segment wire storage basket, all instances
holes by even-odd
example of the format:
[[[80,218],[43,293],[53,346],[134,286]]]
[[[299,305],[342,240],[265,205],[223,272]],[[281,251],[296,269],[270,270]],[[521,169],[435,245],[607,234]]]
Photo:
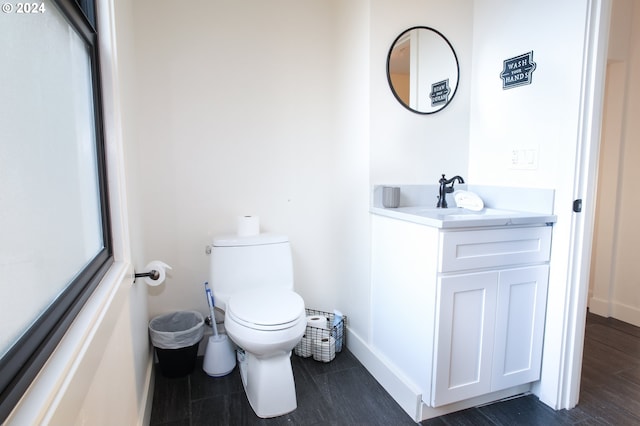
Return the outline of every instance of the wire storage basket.
[[[301,340],[294,348],[294,353],[299,356],[304,358],[311,357],[317,361],[326,362],[332,361],[337,353],[341,352],[345,342],[345,330],[346,316],[327,312],[306,308],[307,320],[308,320],[305,333]]]

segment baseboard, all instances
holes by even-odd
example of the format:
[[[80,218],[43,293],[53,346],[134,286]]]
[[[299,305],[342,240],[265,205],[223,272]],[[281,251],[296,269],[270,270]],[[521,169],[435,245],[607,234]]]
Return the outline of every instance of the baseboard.
[[[609,301],[595,297],[591,297],[588,304],[590,312],[600,316],[609,317],[610,315],[609,309],[610,307]]]
[[[412,419],[418,423],[421,419],[421,413],[422,395],[415,386],[389,363],[385,361],[383,356],[379,354],[372,348],[356,333],[351,330],[347,327],[348,336],[346,340],[348,349],[363,365]]]
[[[608,300],[596,298],[595,297],[590,299],[589,304],[589,308],[590,312],[601,316],[614,318],[631,324],[635,326],[640,326],[640,308],[623,304],[618,302],[609,302]]]
[[[632,325],[640,327],[640,308],[619,303],[612,303],[612,312],[611,316],[619,320],[632,324]]]
[[[146,426],[150,424],[152,407],[153,405],[153,398],[155,386],[154,361],[154,351],[152,346],[148,358],[145,379],[145,392],[140,400],[145,403],[144,404],[143,410],[139,410],[140,415],[138,421],[138,426]]]

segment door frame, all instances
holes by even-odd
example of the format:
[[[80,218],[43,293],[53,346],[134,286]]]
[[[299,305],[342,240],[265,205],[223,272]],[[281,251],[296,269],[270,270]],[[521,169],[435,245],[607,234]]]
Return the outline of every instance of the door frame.
[[[608,43],[611,13],[612,0],[590,0],[587,9],[580,109],[576,159],[574,177],[573,200],[582,200],[582,212],[574,212],[572,216],[568,274],[567,278],[568,284],[565,312],[565,329],[563,343],[563,362],[557,407],[569,409],[577,405],[579,398],[586,316],[592,243],[594,231],[597,184],[597,174],[603,111]]]

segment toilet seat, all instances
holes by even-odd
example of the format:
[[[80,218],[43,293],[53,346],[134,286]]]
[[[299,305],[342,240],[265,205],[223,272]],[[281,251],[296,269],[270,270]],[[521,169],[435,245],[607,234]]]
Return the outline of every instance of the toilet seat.
[[[296,293],[290,290],[280,289],[271,289],[267,290],[257,289],[249,292],[237,293],[230,298],[227,303],[226,315],[235,322],[245,327],[257,330],[272,331],[287,329],[296,326],[302,318],[306,318],[303,299]]]

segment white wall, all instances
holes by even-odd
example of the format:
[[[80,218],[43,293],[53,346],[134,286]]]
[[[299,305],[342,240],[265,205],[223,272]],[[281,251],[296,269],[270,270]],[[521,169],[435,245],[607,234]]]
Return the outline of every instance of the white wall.
[[[613,4],[611,34],[609,48],[609,64],[607,70],[607,91],[604,124],[599,168],[597,221],[592,260],[592,273],[590,285],[591,295],[589,306],[592,312],[605,316],[610,316],[640,326],[640,294],[638,290],[640,283],[636,267],[637,257],[635,247],[640,235],[640,226],[636,220],[640,199],[635,183],[640,179],[640,172],[636,164],[640,156],[640,150],[636,142],[640,136],[640,125],[636,118],[640,109],[640,86],[634,77],[640,70],[640,4],[631,0],[615,0]]]
[[[446,1],[428,0],[403,1],[400,8],[398,3],[384,0],[371,0],[371,38],[370,42],[371,58],[370,79],[371,113],[370,138],[371,154],[370,175],[372,184],[436,184],[442,173],[467,177],[469,132],[469,101],[471,82],[472,19],[473,3],[467,0]],[[456,51],[460,65],[460,80],[457,92],[451,104],[442,111],[432,115],[421,115],[408,112],[394,97],[387,82],[386,65],[388,51],[396,37],[406,29],[418,25],[431,27],[443,33]]]
[[[334,203],[339,211],[333,213],[338,219],[336,228],[327,230],[340,248],[336,249],[333,259],[335,271],[334,290],[338,306],[348,317],[348,327],[364,336],[368,336],[369,329],[370,305],[362,302],[370,300],[370,243],[368,206],[370,194],[369,188],[370,126],[370,54],[369,50],[370,22],[370,0],[356,0],[345,2],[338,0],[339,10],[333,27],[339,46],[336,50],[337,60],[341,65],[334,89],[339,101],[333,106],[338,134],[337,141],[339,148],[335,153],[337,183]]]
[[[350,316],[354,289],[368,286],[368,167],[367,123],[368,119],[367,3],[330,1],[306,2],[283,0],[272,2],[250,0],[241,2],[200,1],[178,8],[169,1],[135,1],[136,61],[138,76],[138,166],[131,171],[137,174],[145,260],[162,259],[173,267],[165,284],[149,290],[150,315],[181,309],[207,310],[202,283],[208,279],[208,261],[205,248],[215,234],[235,232],[237,215],[260,215],[262,231],[288,234],[293,248],[296,290],[303,296],[308,307],[326,310],[337,308]],[[367,318],[367,308],[359,315],[356,303],[351,321],[355,325]]]
[[[555,211],[559,219],[554,227],[542,380],[537,392],[543,401],[554,407],[558,406],[557,397],[562,367],[562,346],[567,298],[569,253],[572,214],[573,186],[579,126],[579,116],[587,2],[549,0],[533,4],[500,0],[484,0],[474,4],[474,40],[469,159],[469,181],[475,184],[549,188],[556,189]],[[537,65],[531,85],[503,91],[500,76],[504,60],[533,50],[533,59]],[[535,147],[538,151],[538,164],[535,170],[515,170],[509,168],[512,149]]]

